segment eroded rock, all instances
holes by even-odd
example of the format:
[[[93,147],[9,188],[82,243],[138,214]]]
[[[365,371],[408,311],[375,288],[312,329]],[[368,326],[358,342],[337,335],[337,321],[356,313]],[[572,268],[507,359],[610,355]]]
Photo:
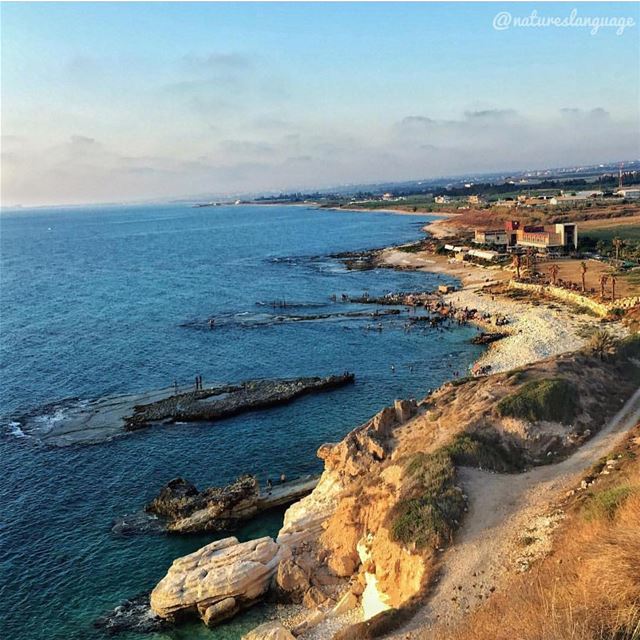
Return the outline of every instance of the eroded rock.
[[[153,612],[161,618],[170,619],[187,614],[198,614],[210,626],[257,602],[267,591],[280,561],[287,551],[268,537],[241,543],[233,536],[209,544],[195,552],[174,561],[167,574],[152,591],[150,601]]]

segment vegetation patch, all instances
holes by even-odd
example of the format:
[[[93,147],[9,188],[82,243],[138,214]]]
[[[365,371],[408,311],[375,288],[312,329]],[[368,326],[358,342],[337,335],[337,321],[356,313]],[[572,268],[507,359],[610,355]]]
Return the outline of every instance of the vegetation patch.
[[[561,378],[550,378],[546,379],[534,380],[525,384],[513,394],[507,396],[498,402],[497,409],[499,415],[503,417],[507,416],[532,421],[546,420],[568,424],[575,417],[577,406],[575,388],[568,380]]]
[[[626,484],[622,484],[593,493],[583,505],[583,514],[586,519],[590,521],[605,518],[610,520],[614,518],[618,510],[627,499],[639,489],[637,487]]]
[[[640,359],[640,333],[635,333],[619,341],[616,352],[619,358],[628,360],[631,359]]]
[[[419,453],[409,458],[405,468],[405,475],[408,485],[404,497],[391,510],[389,529],[393,540],[406,545],[414,544],[416,548],[432,547],[436,548],[451,540],[464,511],[465,503],[462,492],[454,483],[456,475],[454,461],[446,449],[441,449],[433,453]]]
[[[444,447],[456,465],[476,467],[501,472],[510,472],[522,470],[525,466],[525,461],[521,451],[508,449],[501,443],[497,434],[493,437],[477,434],[464,433],[459,435],[449,444]]]

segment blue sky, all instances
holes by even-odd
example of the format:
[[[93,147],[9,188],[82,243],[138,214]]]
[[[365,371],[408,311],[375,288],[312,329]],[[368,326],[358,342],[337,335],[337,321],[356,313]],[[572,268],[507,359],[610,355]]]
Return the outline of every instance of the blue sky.
[[[200,194],[302,188],[388,179],[410,179],[458,173],[599,162],[639,157],[640,13],[638,4],[473,3],[467,4],[120,3],[12,4],[2,4],[2,204],[34,204],[116,201]],[[579,16],[632,18],[636,23],[617,36],[614,28],[602,28],[595,36],[586,28],[493,28],[493,17],[502,10],[521,17],[531,15],[566,17],[575,7]]]

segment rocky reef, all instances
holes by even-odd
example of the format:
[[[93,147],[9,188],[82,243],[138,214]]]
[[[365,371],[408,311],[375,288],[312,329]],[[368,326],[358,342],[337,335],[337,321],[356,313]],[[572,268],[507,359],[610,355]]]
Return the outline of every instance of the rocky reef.
[[[157,423],[213,421],[237,415],[249,411],[285,404],[303,395],[337,388],[354,382],[355,376],[351,373],[323,377],[311,377],[286,380],[251,380],[235,385],[231,385],[173,395],[154,402],[134,407],[133,415],[125,419],[125,430],[130,431],[137,430]]]
[[[182,478],[173,479],[161,490],[160,494],[145,507],[145,511],[160,517],[166,521],[166,527],[169,532],[190,533],[231,530],[236,527],[238,523],[257,514],[260,494],[258,482],[254,476],[244,475],[229,485],[222,487],[210,487],[200,492],[194,485]]]
[[[170,480],[155,498],[140,511],[117,518],[111,528],[115,535],[153,534],[164,533],[187,534],[226,531],[233,531],[243,522],[263,511],[290,504],[310,493],[317,486],[318,476],[306,476],[269,487],[266,491],[261,491],[256,477],[245,473],[230,484],[220,487],[209,487],[199,491],[195,485],[180,477]]]

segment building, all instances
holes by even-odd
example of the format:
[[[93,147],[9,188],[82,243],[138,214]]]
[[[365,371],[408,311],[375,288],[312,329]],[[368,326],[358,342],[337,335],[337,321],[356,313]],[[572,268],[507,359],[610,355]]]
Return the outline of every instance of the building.
[[[448,196],[444,195],[439,195],[434,198],[435,203],[440,204],[446,204],[450,202],[450,198]]]
[[[548,202],[552,205],[559,205],[564,203],[567,204],[579,202],[601,197],[604,195],[602,191],[581,191],[568,193],[562,192],[560,195],[552,197]]]
[[[626,199],[640,199],[640,186],[632,186],[630,187],[626,187],[618,190],[615,194]]]
[[[529,247],[542,250],[557,249],[577,249],[578,241],[578,236],[577,225],[574,223],[560,223],[560,224],[540,226],[533,226],[527,225],[522,228],[518,228],[515,233],[516,240],[515,244],[519,247]]]
[[[508,236],[505,230],[500,229],[498,230],[475,230],[475,233],[473,242],[476,244],[499,245],[508,245]]]
[[[476,195],[469,195],[467,199],[468,203],[471,204],[480,204],[481,200],[480,201],[480,196]]]
[[[501,253],[491,250],[484,250],[472,249],[468,251],[467,255],[473,257],[478,258],[482,260],[491,262],[497,260]]]
[[[507,199],[501,200],[499,199],[493,203],[492,202],[493,206],[500,207],[506,207],[511,208],[515,206],[516,205],[516,201],[512,199]]]

